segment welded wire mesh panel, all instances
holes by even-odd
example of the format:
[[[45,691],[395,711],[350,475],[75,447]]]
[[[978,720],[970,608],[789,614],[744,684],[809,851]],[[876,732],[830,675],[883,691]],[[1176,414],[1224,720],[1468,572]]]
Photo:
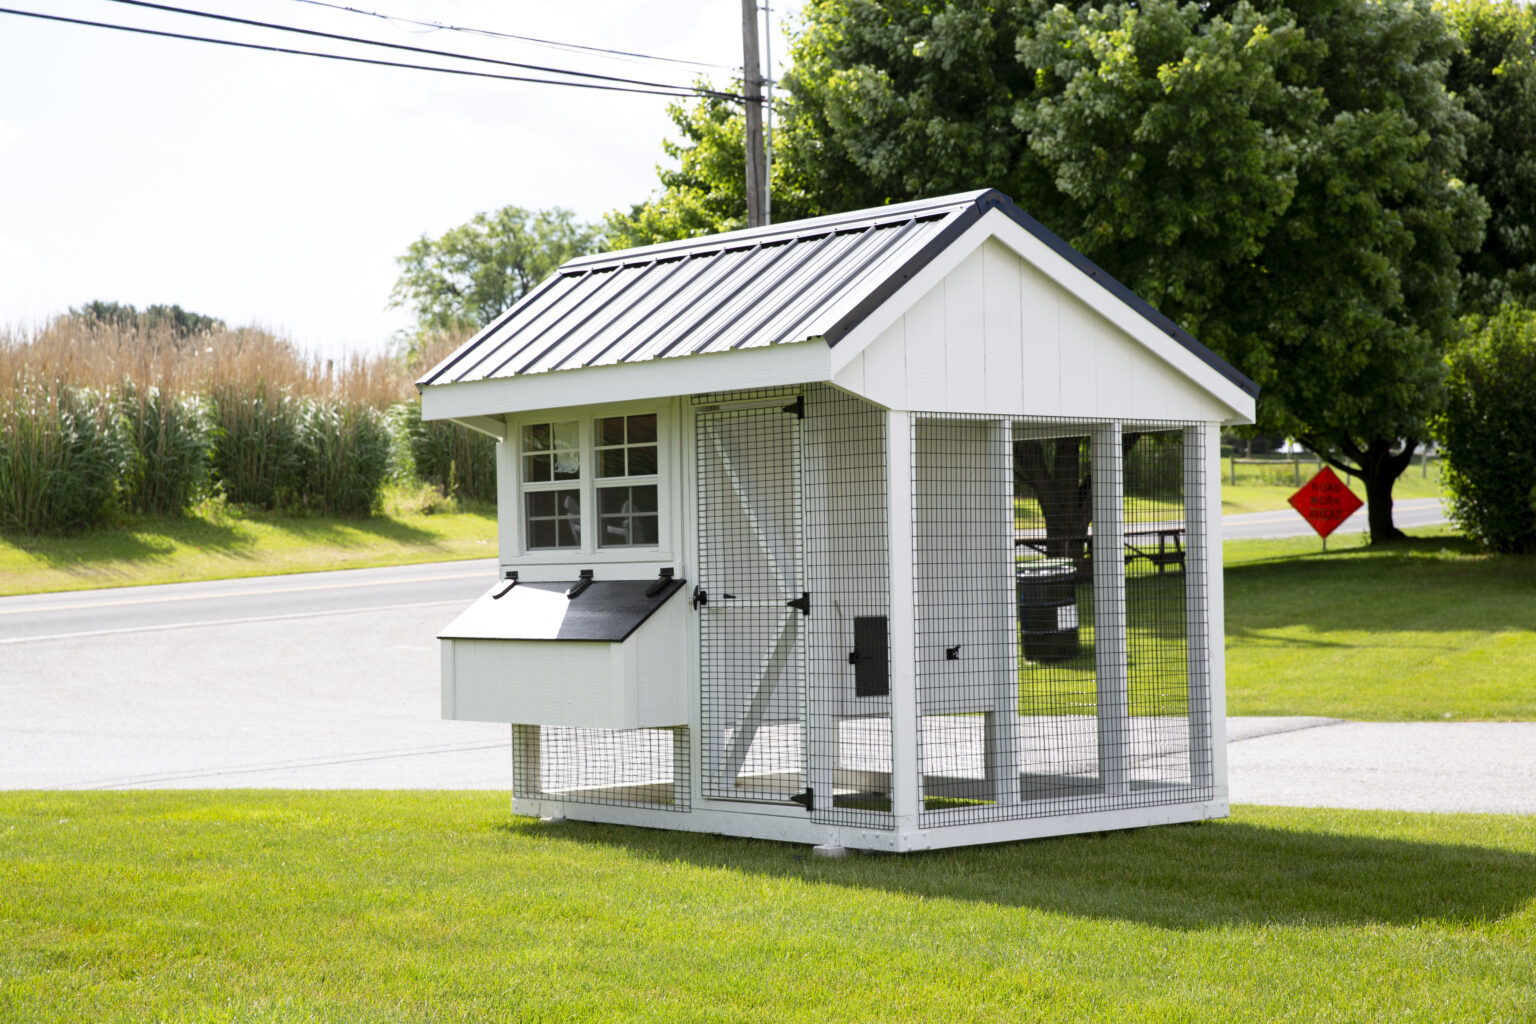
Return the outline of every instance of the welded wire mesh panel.
[[[988,727],[1015,721],[1018,696],[1013,571],[1013,499],[1009,424],[1004,420],[922,418],[915,421],[913,439],[914,594],[917,695],[922,724],[919,743],[925,809],[1016,803],[1019,757],[1011,735],[992,745],[985,742]]]
[[[1203,488],[1199,429],[1178,425],[927,417],[916,420],[913,435],[914,559],[923,826],[930,826],[1185,802],[1210,795],[1209,696],[1205,666],[1203,541],[1191,546],[1185,491]]]
[[[1143,802],[1160,802],[1159,791],[1184,788],[1208,798],[1212,790],[1211,707],[1207,605],[1209,563],[1206,526],[1208,511],[1205,471],[1206,431],[1195,426],[1169,430],[1164,423],[1137,429],[1126,427],[1126,574],[1131,763],[1130,784]]]
[[[1141,430],[1129,425],[1123,430],[1125,589],[1127,636],[1128,784],[1140,803],[1153,799],[1158,791],[1172,787],[1184,794],[1191,781],[1189,643],[1186,615],[1186,590],[1190,577],[1185,564],[1185,438],[1183,430]]]
[[[808,650],[809,690],[810,784],[815,797],[814,820],[878,828],[891,828],[891,735],[890,728],[889,543],[885,414],[879,408],[830,386],[808,388],[802,434],[805,493],[806,567],[807,589],[812,595]]]
[[[689,809],[690,784],[687,728],[617,730],[547,726],[518,725],[513,727],[514,796],[578,803],[646,807],[682,811]]]
[[[712,797],[785,801],[806,789],[804,736],[806,607],[801,565],[803,548],[801,508],[800,427],[803,406],[778,399],[765,402],[750,396],[702,406],[696,418],[697,512],[699,519],[699,596],[704,773],[703,792]]]

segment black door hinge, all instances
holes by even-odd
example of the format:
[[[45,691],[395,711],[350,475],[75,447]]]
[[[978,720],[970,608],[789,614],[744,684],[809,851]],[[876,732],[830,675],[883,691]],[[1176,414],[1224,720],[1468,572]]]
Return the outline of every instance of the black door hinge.
[[[798,609],[805,616],[809,616],[811,607],[811,595],[807,592],[803,592],[800,598],[791,600],[786,603],[787,607]]]
[[[794,402],[782,408],[783,413],[795,415],[799,419],[804,419],[805,415],[805,406],[804,395],[796,398]]]
[[[809,812],[814,811],[814,792],[812,788],[808,787],[804,792],[790,797],[789,800],[804,807]]]

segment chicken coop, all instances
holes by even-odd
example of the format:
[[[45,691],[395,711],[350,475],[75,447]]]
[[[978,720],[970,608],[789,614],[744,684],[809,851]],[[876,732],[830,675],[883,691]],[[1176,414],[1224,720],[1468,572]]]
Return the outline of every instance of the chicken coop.
[[[989,190],[593,256],[570,262],[420,380],[423,418],[453,420],[498,440],[499,576],[441,635],[443,717],[509,724],[513,810],[519,813],[797,841],[821,848],[902,851],[1213,818],[1227,814],[1218,436],[1222,425],[1252,422],[1254,384],[994,190]]]

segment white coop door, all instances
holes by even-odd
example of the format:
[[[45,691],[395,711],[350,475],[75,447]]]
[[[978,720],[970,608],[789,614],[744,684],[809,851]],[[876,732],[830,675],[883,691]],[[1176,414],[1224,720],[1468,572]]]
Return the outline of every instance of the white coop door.
[[[697,419],[699,546],[698,590],[701,645],[701,687],[706,796],[718,798],[783,801],[805,792],[805,636],[799,415],[774,404],[764,408],[701,412]]]

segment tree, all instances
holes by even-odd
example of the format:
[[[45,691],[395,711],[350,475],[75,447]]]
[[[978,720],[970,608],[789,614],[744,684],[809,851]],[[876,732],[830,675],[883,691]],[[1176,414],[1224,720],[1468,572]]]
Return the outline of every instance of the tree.
[[[1492,317],[1470,316],[1465,340],[1450,354],[1446,406],[1435,427],[1446,457],[1445,479],[1452,499],[1452,516],[1468,534],[1494,551],[1536,552],[1536,404],[1531,401],[1531,382],[1536,380],[1536,313],[1511,303]]]
[[[163,324],[168,325],[176,338],[185,339],[225,328],[226,324],[220,319],[186,310],[178,305],[153,304],[140,311],[130,304],[95,300],[70,310],[68,315],[79,320],[114,326],[126,330],[136,328],[149,331]]]
[[[423,234],[397,260],[402,272],[391,293],[391,307],[410,307],[416,315],[416,329],[408,347],[417,348],[426,337],[481,327],[493,320],[566,261],[595,251],[601,239],[597,227],[578,222],[571,211],[559,208],[531,211],[513,205],[482,214],[434,239]]]
[[[1488,228],[1481,248],[1467,260],[1463,307],[1490,316],[1506,301],[1536,309],[1536,8],[1516,0],[1446,0],[1439,8],[1458,35],[1462,46],[1451,59],[1447,85],[1480,121],[1469,138],[1465,177],[1478,188],[1491,207]]]
[[[1261,428],[1303,438],[1328,461],[1366,481],[1373,541],[1392,537],[1391,492],[1437,399],[1443,352],[1454,334],[1460,253],[1476,248],[1486,207],[1457,176],[1473,120],[1444,86],[1456,39],[1424,0],[1341,4],[1331,0],[1235,0],[1060,5],[1032,0],[1001,7],[965,0],[938,7],[913,0],[811,0],[792,49],[775,166],[806,213],[829,212],[993,185],[1012,195],[1025,209],[1257,380]],[[713,167],[713,153],[680,153],[695,169]],[[718,144],[702,135],[693,150]]]
[[[667,110],[681,141],[663,140],[664,154],[679,165],[675,168],[657,167],[662,192],[626,211],[614,211],[606,216],[606,248],[617,249],[659,243],[747,227],[744,173],[744,117],[740,104],[714,96],[703,96],[693,104],[673,103]],[[773,217],[777,222],[812,215],[804,197],[792,189],[784,173],[789,166],[776,160],[772,169]]]

